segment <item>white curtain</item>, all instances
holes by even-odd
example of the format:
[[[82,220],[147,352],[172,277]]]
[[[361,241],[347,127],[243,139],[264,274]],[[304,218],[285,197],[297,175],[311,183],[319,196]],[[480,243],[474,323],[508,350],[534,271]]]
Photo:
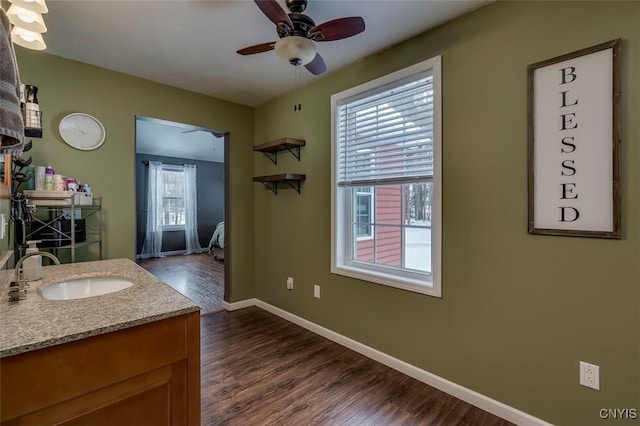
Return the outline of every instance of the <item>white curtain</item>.
[[[196,176],[196,166],[185,164],[184,166],[185,190],[184,198],[185,208],[185,236],[186,250],[185,254],[199,253],[201,251],[201,247],[199,243],[197,216],[197,199]]]
[[[150,161],[148,167],[147,213],[146,230],[144,242],[141,254],[141,258],[145,259],[161,256],[162,240],[162,234],[163,230],[162,223],[162,214],[163,210],[162,201],[163,182],[162,177],[162,162]]]

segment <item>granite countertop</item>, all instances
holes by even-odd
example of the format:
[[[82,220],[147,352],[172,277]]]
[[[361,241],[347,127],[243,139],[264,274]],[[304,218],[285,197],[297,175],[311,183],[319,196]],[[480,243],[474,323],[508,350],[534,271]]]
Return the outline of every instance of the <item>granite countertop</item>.
[[[26,299],[16,302],[8,302],[8,287],[14,276],[14,270],[4,271],[0,277],[0,358],[102,334],[162,319],[197,311],[201,308],[195,303],[164,283],[129,259],[114,259],[43,267],[43,279],[30,284]],[[116,277],[128,279],[134,282],[133,286],[113,293],[81,299],[69,300],[48,300],[42,297],[41,289],[49,285],[70,279],[94,277],[100,276]]]

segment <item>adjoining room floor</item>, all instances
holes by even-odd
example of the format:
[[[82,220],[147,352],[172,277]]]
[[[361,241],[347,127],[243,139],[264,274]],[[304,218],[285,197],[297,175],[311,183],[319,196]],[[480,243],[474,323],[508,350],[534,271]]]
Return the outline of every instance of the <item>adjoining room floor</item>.
[[[202,425],[331,425],[444,425],[504,426],[510,423],[460,400],[258,308],[253,307],[231,312],[220,312],[201,319]]]
[[[222,306],[224,291],[224,262],[214,259],[213,254],[202,253],[191,255],[179,255],[148,259],[138,261],[139,265],[173,288],[198,304],[202,307],[201,315],[205,315],[222,310]]]

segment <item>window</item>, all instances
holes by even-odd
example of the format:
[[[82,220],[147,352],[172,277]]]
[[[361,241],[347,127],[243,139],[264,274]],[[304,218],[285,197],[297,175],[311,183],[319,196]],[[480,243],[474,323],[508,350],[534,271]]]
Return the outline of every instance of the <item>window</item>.
[[[354,212],[355,216],[354,220],[355,230],[355,235],[357,239],[371,238],[372,236],[373,211],[374,211],[372,187],[359,187],[355,192],[356,199],[354,203],[355,207]]]
[[[182,166],[175,166],[163,165],[162,170],[162,221],[163,229],[184,229],[185,223],[185,203],[184,170]]]
[[[437,57],[332,96],[332,272],[338,274],[439,297],[441,293],[440,273],[441,267],[441,182],[440,57]]]

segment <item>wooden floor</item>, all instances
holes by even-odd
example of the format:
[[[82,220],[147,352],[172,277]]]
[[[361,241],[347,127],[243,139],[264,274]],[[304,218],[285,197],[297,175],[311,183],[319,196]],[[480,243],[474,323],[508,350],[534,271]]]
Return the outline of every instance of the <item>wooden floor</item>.
[[[224,262],[214,259],[213,254],[204,253],[191,255],[180,255],[142,260],[138,261],[139,265],[202,307],[202,315],[208,314],[222,310],[222,305],[224,293]]]
[[[257,308],[253,307],[231,312],[222,312],[202,318],[202,340],[201,345],[202,367],[202,425],[344,425],[511,425],[505,421],[440,391],[369,359],[300,327]]]

